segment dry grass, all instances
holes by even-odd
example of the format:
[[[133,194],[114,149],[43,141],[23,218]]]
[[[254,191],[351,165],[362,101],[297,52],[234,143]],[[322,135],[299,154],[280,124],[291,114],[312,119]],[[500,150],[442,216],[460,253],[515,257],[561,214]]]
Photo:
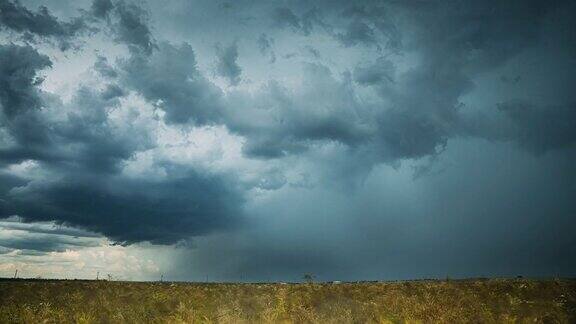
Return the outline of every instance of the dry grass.
[[[152,283],[89,281],[0,281],[0,323],[266,323],[504,323],[576,323],[576,280],[516,280],[492,279],[487,280],[433,281],[420,281],[377,283],[307,284],[206,284],[178,283]]]

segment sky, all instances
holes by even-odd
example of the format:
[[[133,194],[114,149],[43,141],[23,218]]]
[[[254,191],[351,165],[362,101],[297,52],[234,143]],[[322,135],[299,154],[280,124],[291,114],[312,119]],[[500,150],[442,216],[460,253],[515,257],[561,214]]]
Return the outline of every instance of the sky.
[[[109,278],[121,280],[241,281],[299,281],[307,273],[322,281],[525,276],[530,277],[576,277],[576,111],[576,4],[571,1],[422,0],[344,1],[171,0],[165,1],[95,0],[0,0],[0,276],[59,278]]]

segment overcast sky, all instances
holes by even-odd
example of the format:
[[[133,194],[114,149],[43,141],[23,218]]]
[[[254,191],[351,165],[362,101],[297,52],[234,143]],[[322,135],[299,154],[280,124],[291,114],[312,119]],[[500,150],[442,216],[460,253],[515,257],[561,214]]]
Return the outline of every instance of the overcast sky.
[[[177,280],[246,281],[299,281],[306,272],[321,280],[379,280],[505,276],[576,276],[576,13],[573,1],[437,1],[433,0],[337,1],[176,0],[162,1],[96,0],[0,0],[0,276],[11,276],[17,268],[21,276],[75,278],[111,277],[130,280]]]

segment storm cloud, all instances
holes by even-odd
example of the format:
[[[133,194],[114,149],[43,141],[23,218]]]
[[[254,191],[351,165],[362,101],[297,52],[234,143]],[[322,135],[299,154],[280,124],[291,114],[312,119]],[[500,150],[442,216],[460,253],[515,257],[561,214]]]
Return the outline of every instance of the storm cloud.
[[[0,217],[10,220],[0,224],[6,231],[29,231],[17,239],[0,239],[1,253],[65,251],[76,245],[66,232],[52,233],[41,224],[54,224],[89,235],[77,242],[78,249],[94,248],[98,237],[123,246],[147,244],[169,246],[176,260],[166,267],[174,277],[196,280],[211,272],[219,280],[297,280],[305,272],[313,272],[326,280],[498,275],[514,275],[522,270],[531,275],[573,274],[574,241],[567,229],[574,225],[576,121],[574,30],[574,4],[568,2],[516,1],[296,1],[287,3],[240,1],[223,5],[212,1],[137,2],[125,0],[96,0],[71,6],[33,1],[0,1]]]
[[[135,53],[129,59],[120,61],[120,66],[123,72],[122,78],[125,85],[138,91],[148,100],[155,103],[166,113],[165,118],[166,122],[179,124],[190,123],[202,125],[213,123],[219,119],[219,99],[221,95],[220,91],[197,70],[194,51],[189,44],[174,45],[169,43],[161,43],[158,49],[151,56]]]
[[[217,48],[217,64],[216,71],[219,76],[226,78],[231,85],[236,85],[240,82],[241,70],[237,62],[238,56],[238,48],[236,43],[224,47],[218,43]]]
[[[0,2],[0,25],[4,28],[23,33],[25,38],[32,38],[37,37],[40,39],[47,38],[51,38],[57,41],[61,49],[67,49],[71,46],[71,42],[74,37],[88,29],[83,17],[76,17],[67,22],[61,21],[56,17],[44,6],[40,6],[35,13],[24,6],[17,0],[13,1],[9,0],[4,0]]]

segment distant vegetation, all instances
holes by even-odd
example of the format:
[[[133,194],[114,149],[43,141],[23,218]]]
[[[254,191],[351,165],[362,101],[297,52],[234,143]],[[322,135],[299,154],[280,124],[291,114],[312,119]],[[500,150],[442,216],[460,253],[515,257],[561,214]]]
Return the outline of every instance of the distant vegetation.
[[[116,282],[102,281],[0,281],[0,323],[205,323],[440,323],[576,323],[576,280],[491,279],[486,280],[413,281],[403,282],[322,284],[317,283],[295,284],[228,284]]]

